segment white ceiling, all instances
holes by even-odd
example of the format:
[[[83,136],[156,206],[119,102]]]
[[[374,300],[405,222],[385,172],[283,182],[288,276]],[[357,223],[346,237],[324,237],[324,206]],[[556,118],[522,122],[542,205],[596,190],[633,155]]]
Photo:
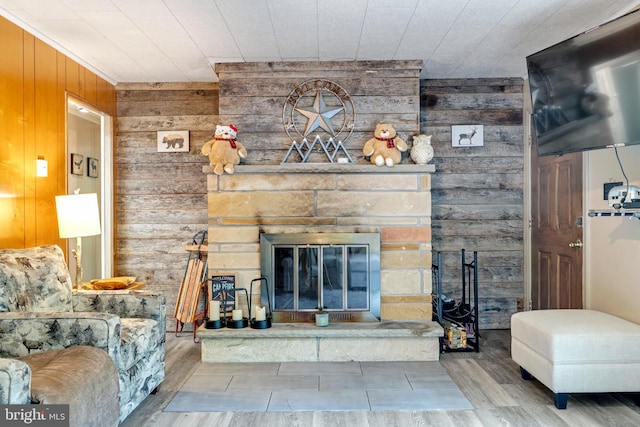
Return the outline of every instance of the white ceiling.
[[[635,7],[639,0],[0,0],[0,14],[19,25],[112,83],[127,82],[218,81],[212,65],[218,62],[421,59],[425,62],[421,78],[524,77],[526,56],[620,15]]]

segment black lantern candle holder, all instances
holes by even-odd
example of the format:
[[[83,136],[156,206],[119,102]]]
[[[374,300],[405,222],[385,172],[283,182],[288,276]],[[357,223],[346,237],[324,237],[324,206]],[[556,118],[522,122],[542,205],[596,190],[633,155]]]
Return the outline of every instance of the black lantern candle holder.
[[[225,319],[222,317],[220,317],[220,308],[222,305],[222,301],[217,299],[213,299],[207,304],[206,311],[207,315],[204,320],[204,327],[207,329],[219,329],[225,326]],[[218,314],[217,319],[211,319],[211,310],[217,310]],[[220,304],[216,309],[212,309],[210,305],[214,301]]]
[[[224,322],[222,319],[212,320],[205,318],[204,327],[207,329],[219,329],[225,326]]]
[[[249,309],[249,313],[250,321],[251,328],[258,329],[266,329],[272,327],[272,321],[271,300],[269,292],[267,278],[261,277],[251,281],[250,288],[250,295],[254,295],[252,291],[254,282],[261,282],[260,291],[260,296],[262,301],[262,297],[263,289],[266,294],[268,303],[265,307],[265,318],[261,319],[251,318],[251,309]],[[256,315],[257,318],[257,312]]]
[[[233,315],[233,307],[231,304],[227,304],[230,291],[226,291],[223,303],[223,308],[224,318],[226,321],[226,327],[234,329],[241,329],[249,326],[249,320],[246,316],[241,319],[235,319],[227,317],[227,306],[230,305],[232,312],[232,317]],[[249,318],[251,314],[250,309],[249,299],[246,288],[235,288],[232,292],[236,298],[237,297],[236,292],[239,291],[243,291],[249,308]]]

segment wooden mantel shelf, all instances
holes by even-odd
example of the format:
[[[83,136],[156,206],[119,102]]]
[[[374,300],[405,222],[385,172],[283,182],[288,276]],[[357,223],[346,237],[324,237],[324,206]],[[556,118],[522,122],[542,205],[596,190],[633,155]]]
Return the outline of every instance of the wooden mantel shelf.
[[[435,164],[420,165],[416,164],[400,164],[393,167],[379,167],[369,164],[348,164],[326,163],[293,163],[291,164],[265,165],[236,165],[234,169],[236,174],[262,174],[275,173],[279,174],[286,173],[342,173],[346,174],[363,173],[378,174],[382,173],[387,174],[428,173],[435,173]],[[209,164],[203,167],[203,173],[209,174],[213,174],[213,169]]]

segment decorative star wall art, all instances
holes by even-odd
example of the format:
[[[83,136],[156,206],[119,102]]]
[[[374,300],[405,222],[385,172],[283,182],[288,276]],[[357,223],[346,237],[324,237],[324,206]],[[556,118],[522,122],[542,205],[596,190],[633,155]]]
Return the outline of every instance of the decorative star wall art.
[[[353,102],[348,92],[338,84],[330,80],[318,79],[311,79],[298,84],[291,92],[287,98],[283,108],[283,122],[285,131],[293,142],[282,163],[294,161],[305,163],[317,160],[314,154],[318,153],[324,162],[353,163],[352,159],[343,144],[353,132],[356,116]],[[317,132],[313,142],[309,144],[308,139],[313,132]],[[329,136],[326,140],[321,136]],[[294,153],[298,154],[293,158]]]

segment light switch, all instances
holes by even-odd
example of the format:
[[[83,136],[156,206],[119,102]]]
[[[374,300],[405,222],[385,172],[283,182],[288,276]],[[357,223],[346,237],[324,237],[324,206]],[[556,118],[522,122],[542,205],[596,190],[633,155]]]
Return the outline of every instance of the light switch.
[[[42,158],[38,158],[37,160],[36,167],[36,176],[39,177],[47,177],[48,175],[48,161]]]

